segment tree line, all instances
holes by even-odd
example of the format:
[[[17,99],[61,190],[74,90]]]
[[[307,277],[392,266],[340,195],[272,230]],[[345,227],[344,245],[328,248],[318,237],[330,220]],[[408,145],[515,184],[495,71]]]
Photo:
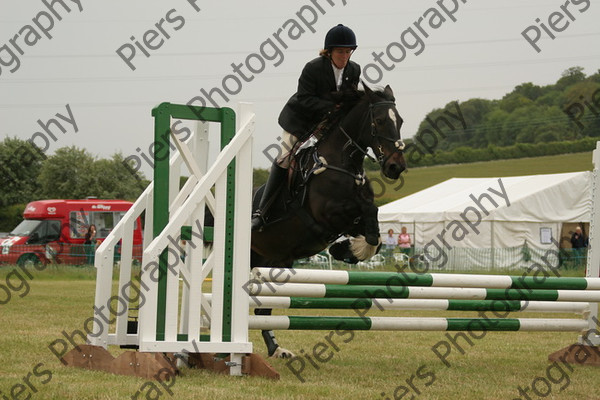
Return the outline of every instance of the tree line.
[[[406,145],[405,157],[411,167],[541,156],[592,151],[600,135],[600,70],[586,77],[582,67],[571,67],[563,72],[556,83],[540,87],[530,82],[521,84],[498,100],[474,98],[460,103],[453,101],[440,108],[430,111],[421,122],[415,136],[404,140]],[[378,164],[366,160],[366,170],[378,170]],[[461,122],[447,116],[460,112]]]
[[[22,219],[23,211],[28,202],[45,199],[83,199],[87,197],[95,197],[101,199],[118,199],[134,201],[139,197],[149,183],[143,173],[125,166],[123,155],[119,151],[107,159],[98,158],[86,150],[74,146],[58,148],[53,155],[47,156],[28,141],[9,137],[0,142],[0,215],[0,232],[10,232]],[[258,185],[266,182],[268,171],[260,169],[254,169],[254,183]],[[188,177],[180,177],[180,188],[186,181]]]
[[[53,155],[47,156],[27,141],[9,137],[0,142],[0,217],[0,231],[10,231],[22,218],[22,213],[27,202],[43,199],[81,199],[91,196],[104,199],[114,199],[135,200],[149,183],[141,172],[132,173],[123,163],[124,157],[120,152],[107,159],[97,158],[86,150],[74,146],[59,148]]]
[[[451,151],[460,147],[475,149],[483,149],[491,146],[500,147],[513,146],[519,143],[533,144],[568,141],[577,141],[584,138],[600,136],[600,70],[586,77],[582,67],[572,67],[563,72],[556,83],[544,86],[539,86],[529,82],[517,86],[499,100],[493,100],[474,98],[461,103],[459,107],[467,127],[455,126],[453,130],[441,123],[437,151]],[[430,121],[435,121],[448,109],[453,109],[455,101],[440,109],[435,109],[428,113],[419,126],[419,131],[430,128]]]

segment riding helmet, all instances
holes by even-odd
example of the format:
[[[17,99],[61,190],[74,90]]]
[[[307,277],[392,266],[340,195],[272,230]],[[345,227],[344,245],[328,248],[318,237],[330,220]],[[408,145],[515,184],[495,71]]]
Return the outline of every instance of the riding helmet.
[[[357,46],[356,37],[353,31],[349,27],[340,24],[330,29],[327,33],[325,39],[324,48],[328,50],[334,47],[346,47],[355,49]]]

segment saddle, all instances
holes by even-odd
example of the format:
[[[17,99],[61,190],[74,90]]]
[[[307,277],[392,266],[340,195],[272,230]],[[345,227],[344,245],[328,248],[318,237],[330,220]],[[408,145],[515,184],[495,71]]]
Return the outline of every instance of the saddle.
[[[341,234],[329,231],[318,224],[305,208],[310,180],[328,169],[335,170],[353,176],[357,185],[362,185],[366,182],[364,174],[354,174],[337,166],[328,165],[326,159],[319,154],[317,146],[319,142],[331,128],[332,122],[327,127],[324,123],[329,121],[323,121],[312,134],[306,136],[305,140],[299,140],[290,153],[290,164],[285,185],[281,185],[272,198],[268,199],[266,206],[263,210],[263,217],[265,221],[265,227],[288,218],[296,216],[302,220],[305,226],[309,227],[315,236],[319,237],[328,242],[334,242]],[[260,187],[254,196],[253,207],[257,208],[264,187]]]
[[[263,212],[263,216],[266,226],[283,218],[292,210],[296,210],[303,207],[306,199],[308,184],[311,177],[316,173],[320,173],[319,167],[315,168],[316,163],[315,160],[318,156],[317,150],[313,143],[302,147],[305,143],[299,142],[290,155],[290,165],[287,170],[287,178],[285,181],[285,185],[281,185],[275,194],[269,199]],[[256,203],[260,200],[264,187],[261,186],[255,194],[253,203]]]
[[[326,239],[330,238],[333,234],[320,227],[304,207],[307,198],[309,182],[313,176],[323,172],[326,168],[326,161],[318,155],[317,145],[320,139],[324,137],[331,129],[334,122],[332,117],[316,125],[308,134],[299,139],[289,154],[290,162],[287,172],[286,184],[280,186],[272,197],[267,200],[266,206],[262,210],[265,227],[282,220],[297,216],[317,235]],[[257,208],[265,186],[261,186],[254,195],[253,202],[253,210]]]

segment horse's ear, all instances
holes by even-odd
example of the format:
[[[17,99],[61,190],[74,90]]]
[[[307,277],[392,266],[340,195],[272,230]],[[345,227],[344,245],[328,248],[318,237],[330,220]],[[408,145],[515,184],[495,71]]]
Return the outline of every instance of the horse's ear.
[[[395,100],[393,92],[390,86],[388,85],[386,85],[384,89],[384,94],[393,101]]]

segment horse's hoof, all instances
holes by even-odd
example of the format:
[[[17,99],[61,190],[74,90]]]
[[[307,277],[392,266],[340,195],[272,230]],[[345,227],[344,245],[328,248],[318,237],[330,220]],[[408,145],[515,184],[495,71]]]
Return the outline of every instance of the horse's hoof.
[[[285,359],[287,358],[291,358],[295,357],[295,354],[288,350],[281,347],[278,347],[273,354],[273,355],[270,356],[273,358],[281,358]]]

